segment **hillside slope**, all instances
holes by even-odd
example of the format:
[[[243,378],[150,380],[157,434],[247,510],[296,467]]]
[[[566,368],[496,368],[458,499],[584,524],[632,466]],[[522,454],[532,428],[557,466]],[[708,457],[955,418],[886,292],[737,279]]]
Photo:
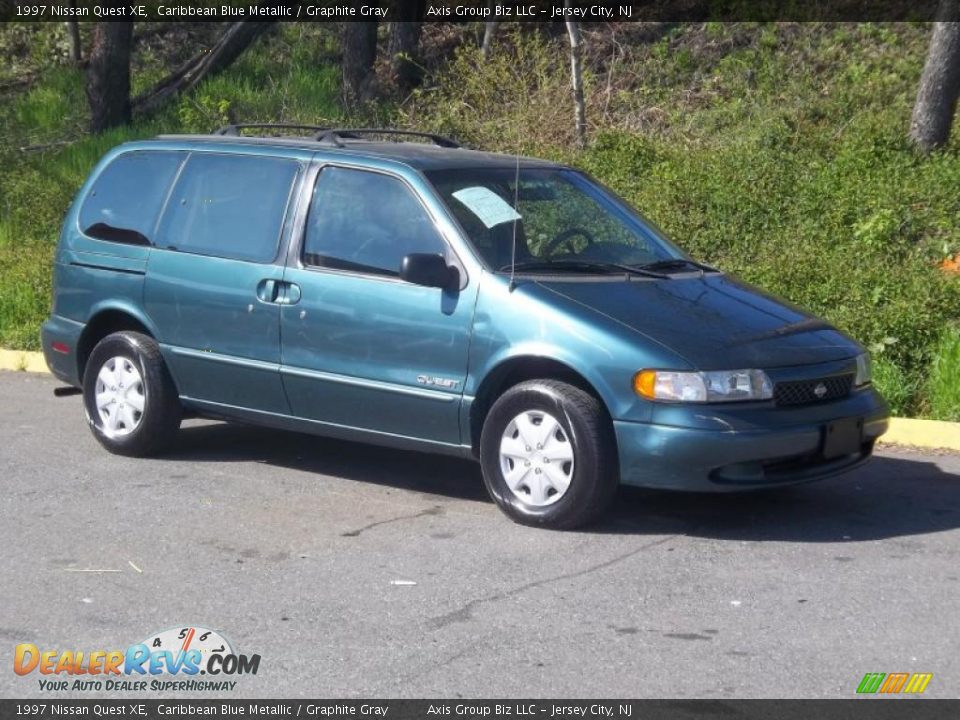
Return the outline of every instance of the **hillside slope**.
[[[623,24],[587,28],[586,84],[591,143],[583,152],[573,149],[571,96],[564,36],[545,30],[504,28],[490,60],[483,64],[476,49],[477,26],[432,25],[425,31],[426,83],[411,97],[370,107],[358,121],[400,124],[452,134],[474,146],[548,156],[583,167],[625,196],[695,257],[721,267],[828,318],[874,350],[878,382],[897,412],[960,420],[960,336],[953,324],[960,318],[960,280],[938,270],[938,263],[960,250],[960,161],[956,139],[942,152],[920,159],[904,139],[930,29],[922,25],[751,24],[708,23],[691,25]],[[150,119],[100,137],[83,137],[84,95],[79,71],[48,67],[30,88],[12,93],[0,112],[5,134],[0,152],[4,180],[0,195],[0,346],[37,347],[36,330],[49,305],[49,262],[62,212],[98,155],[117,142],[154,133],[204,130],[230,119],[295,122],[347,121],[338,103],[336,49],[332,33],[320,26],[285,25],[248,52],[236,66]],[[138,66],[137,86],[146,86],[171,60],[157,47]],[[20,153],[19,146],[67,139],[74,143],[36,153]]]

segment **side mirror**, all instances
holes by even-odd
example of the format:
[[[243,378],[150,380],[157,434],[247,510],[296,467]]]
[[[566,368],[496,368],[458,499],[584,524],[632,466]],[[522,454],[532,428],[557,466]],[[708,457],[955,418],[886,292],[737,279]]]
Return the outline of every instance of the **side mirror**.
[[[401,263],[400,278],[413,284],[429,287],[434,287],[446,290],[456,287],[458,278],[457,270],[447,265],[445,258],[441,254],[413,253],[405,256]]]

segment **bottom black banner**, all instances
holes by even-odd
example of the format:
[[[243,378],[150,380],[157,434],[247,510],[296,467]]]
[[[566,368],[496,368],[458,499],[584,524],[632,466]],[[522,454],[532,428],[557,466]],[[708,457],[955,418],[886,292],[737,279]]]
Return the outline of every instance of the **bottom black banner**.
[[[0,700],[0,718],[141,718],[145,719],[206,718],[354,718],[359,720],[379,718],[394,720],[446,718],[542,720],[656,720],[721,718],[725,720],[747,719],[752,720],[841,720],[889,720],[908,718],[936,720],[960,717],[960,700],[887,699],[875,697],[846,700],[479,700],[156,700]]]

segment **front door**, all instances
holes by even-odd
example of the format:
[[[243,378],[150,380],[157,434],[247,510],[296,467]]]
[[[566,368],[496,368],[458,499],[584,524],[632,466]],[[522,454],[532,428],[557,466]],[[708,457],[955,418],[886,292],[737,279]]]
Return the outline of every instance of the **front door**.
[[[279,413],[289,412],[279,373],[280,349],[280,306],[276,300],[283,274],[280,243],[300,164],[294,159],[194,152],[188,159],[174,187],[158,229],[156,246],[150,256],[145,287],[145,307],[157,328],[159,341],[177,382],[180,394],[186,399],[204,402],[209,410],[221,406],[225,413],[240,408]]]
[[[281,305],[282,378],[295,415],[337,426],[363,429],[379,434],[456,445],[461,442],[458,414],[467,368],[468,346],[477,282],[457,291],[411,285],[398,277],[402,259],[408,253],[439,253],[454,262],[452,253],[417,194],[399,177],[379,172],[331,166],[320,171],[314,190],[298,259],[288,264],[284,285],[298,289],[296,301]]]

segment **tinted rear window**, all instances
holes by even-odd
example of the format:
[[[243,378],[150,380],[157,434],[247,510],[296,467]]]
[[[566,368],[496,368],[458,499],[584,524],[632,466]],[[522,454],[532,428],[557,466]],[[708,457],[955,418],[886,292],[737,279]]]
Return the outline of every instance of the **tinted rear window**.
[[[185,156],[183,152],[149,151],[137,151],[123,154],[114,159],[99,175],[85,198],[79,214],[79,226],[84,232],[99,224],[118,229],[136,231],[152,241],[159,213],[174,177]]]
[[[157,245],[182,251],[266,263],[275,257],[282,227],[294,180],[300,167],[298,162],[282,158],[197,153],[190,156],[174,187],[158,233]]]

